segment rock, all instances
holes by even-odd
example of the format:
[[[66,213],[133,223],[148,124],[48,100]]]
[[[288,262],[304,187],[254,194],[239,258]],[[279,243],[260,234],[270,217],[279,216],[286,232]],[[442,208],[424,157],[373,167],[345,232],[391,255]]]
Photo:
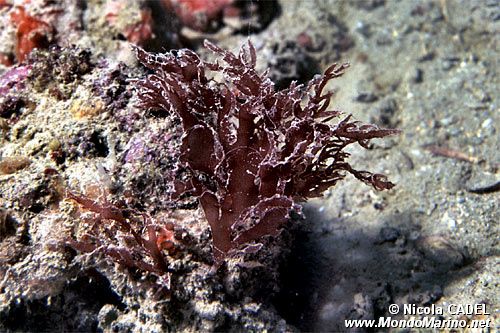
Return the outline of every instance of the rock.
[[[374,319],[373,306],[371,298],[367,295],[363,295],[362,292],[354,295],[353,307],[348,317],[350,319],[369,320]]]
[[[105,304],[101,309],[98,314],[97,318],[101,329],[105,330],[111,326],[112,322],[116,320],[118,317],[118,309],[114,306],[110,304]]]
[[[417,241],[417,246],[424,256],[438,266],[441,271],[445,271],[451,269],[455,269],[461,267],[465,262],[465,257],[463,253],[457,249],[446,239],[440,236],[427,236],[429,237],[424,237]]]

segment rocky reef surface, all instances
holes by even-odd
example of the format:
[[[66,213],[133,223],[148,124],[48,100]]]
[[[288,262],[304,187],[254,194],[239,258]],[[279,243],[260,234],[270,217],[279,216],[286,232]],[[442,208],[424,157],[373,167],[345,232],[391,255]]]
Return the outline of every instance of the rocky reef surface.
[[[187,7],[182,1],[124,1],[102,0],[53,2],[44,0],[6,1],[0,2],[0,330],[5,331],[344,331],[344,319],[375,319],[388,315],[388,304],[444,305],[449,304],[486,304],[493,322],[499,323],[499,149],[498,58],[500,5],[495,1],[270,1],[192,0]],[[335,62],[350,62],[352,68],[331,86],[336,92],[332,107],[354,115],[359,120],[402,130],[399,136],[378,141],[368,150],[350,149],[354,166],[387,174],[397,187],[380,193],[350,178],[305,205],[305,220],[292,221],[279,237],[266,239],[263,251],[231,259],[218,270],[213,270],[210,229],[197,203],[188,197],[173,204],[167,195],[170,184],[163,175],[171,167],[179,138],[174,125],[159,113],[140,111],[131,81],[148,73],[135,59],[130,42],[154,52],[189,47],[208,59],[212,56],[200,46],[205,38],[234,51],[249,37],[257,49],[259,69],[266,70],[279,89],[293,81],[306,82]],[[168,291],[159,288],[155,276],[120,265],[102,253],[83,253],[67,242],[96,227],[96,216],[65,197],[68,189],[93,199],[142,212],[173,224],[177,250],[169,254],[172,274]]]

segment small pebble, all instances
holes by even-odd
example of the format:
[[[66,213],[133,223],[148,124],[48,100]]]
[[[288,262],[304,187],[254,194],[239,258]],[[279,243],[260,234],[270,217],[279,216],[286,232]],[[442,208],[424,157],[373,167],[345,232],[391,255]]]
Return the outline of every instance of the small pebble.
[[[423,70],[419,68],[416,68],[413,75],[412,80],[413,83],[418,84],[423,82]]]
[[[372,33],[369,25],[361,21],[358,21],[356,24],[356,31],[362,35],[363,37],[368,38],[372,35]]]
[[[483,122],[481,126],[481,127],[486,129],[492,126],[493,122],[494,121],[490,118],[489,118],[484,121]]]
[[[453,117],[446,117],[448,118],[444,118],[440,120],[439,119],[439,124],[443,126],[448,126],[456,122],[456,119]]]
[[[401,233],[398,229],[391,227],[383,227],[380,231],[379,237],[381,242],[393,242],[397,240],[401,235]]]
[[[7,157],[3,158],[0,162],[0,174],[11,174],[23,169],[27,167],[31,162],[29,158],[21,156],[14,156],[12,157]]]
[[[378,100],[378,97],[374,94],[370,92],[361,92],[363,93],[359,93],[355,100],[358,102],[365,103],[370,103],[374,102]]]
[[[449,58],[445,58],[442,63],[442,69],[446,71],[450,70],[456,66],[459,62],[460,59],[456,57],[447,57]]]

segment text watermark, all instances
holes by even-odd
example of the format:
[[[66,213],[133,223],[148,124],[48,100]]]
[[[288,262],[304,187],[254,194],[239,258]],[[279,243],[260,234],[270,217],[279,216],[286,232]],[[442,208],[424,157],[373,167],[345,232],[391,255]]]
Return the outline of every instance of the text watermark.
[[[492,319],[484,318],[490,314],[485,304],[459,304],[433,305],[426,307],[409,304],[397,305],[399,304],[391,304],[388,308],[389,315],[403,315],[411,318],[399,319],[392,317],[382,317],[370,320],[364,319],[353,320],[345,319],[345,328],[420,328],[435,329],[492,328],[494,324]],[[446,316],[444,315],[457,316],[461,319],[442,319],[434,316]],[[465,316],[478,316],[482,319],[463,319]]]

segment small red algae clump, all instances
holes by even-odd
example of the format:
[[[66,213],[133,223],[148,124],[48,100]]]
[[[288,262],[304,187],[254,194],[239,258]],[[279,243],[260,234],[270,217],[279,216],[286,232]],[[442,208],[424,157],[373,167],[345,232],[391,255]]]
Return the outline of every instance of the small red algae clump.
[[[54,35],[55,29],[49,24],[32,16],[28,15],[23,7],[18,7],[10,14],[11,20],[17,27],[16,38],[17,38],[16,51],[16,55],[18,62],[23,62],[27,55],[35,48],[46,48]]]
[[[175,12],[184,25],[192,29],[199,31],[205,31],[210,30],[212,24],[221,18],[226,10],[232,6],[235,0],[163,0],[163,5],[167,8]]]
[[[167,250],[169,253],[174,251],[175,246],[175,242],[174,225],[170,223],[165,226],[167,227],[161,227],[159,228],[156,242],[158,248],[163,250]]]
[[[8,67],[13,65],[13,63],[12,56],[11,58],[8,54],[0,53],[0,64],[1,64]]]
[[[141,20],[133,25],[127,27],[125,31],[125,35],[128,41],[134,44],[143,45],[147,41],[153,38],[153,30],[152,26],[153,24],[153,20],[151,10],[147,9],[143,9],[141,12]]]
[[[130,43],[138,45],[143,45],[154,37],[153,32],[153,19],[151,9],[147,8],[143,8],[140,12],[140,20],[127,26],[123,32],[123,34]],[[126,3],[118,1],[109,1],[106,5],[106,12],[105,17],[107,22],[111,25],[117,25],[118,17],[120,12],[125,9]]]

